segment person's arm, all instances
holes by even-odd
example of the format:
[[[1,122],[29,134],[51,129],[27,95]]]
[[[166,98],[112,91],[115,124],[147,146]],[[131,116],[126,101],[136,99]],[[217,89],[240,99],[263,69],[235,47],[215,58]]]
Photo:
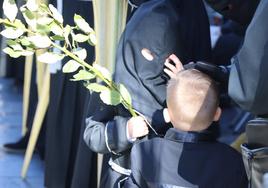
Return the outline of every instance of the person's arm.
[[[99,97],[98,93],[92,93],[90,107],[95,109],[94,113],[88,118],[86,120],[86,128],[84,132],[84,139],[89,148],[94,151],[100,153],[107,153],[112,152],[116,153],[121,152],[131,147],[132,144],[128,141],[126,133],[126,125],[129,118],[126,117],[116,116],[116,107],[104,104]]]
[[[268,88],[267,84],[268,78],[268,34],[268,26],[267,22],[268,14],[268,1],[261,1],[254,17],[246,32],[245,39],[244,43],[241,49],[233,61],[230,74],[228,91],[231,98],[239,105],[245,110],[249,111],[257,115],[268,114],[268,102],[267,98],[268,94]]]
[[[124,151],[128,149],[132,146],[132,142],[137,138],[147,135],[149,131],[146,123],[143,118],[139,116],[135,117],[125,117],[118,115],[117,107],[109,105],[104,104],[99,97],[99,94],[93,93],[91,97],[90,107],[95,109],[93,113],[90,117],[86,119],[86,128],[84,132],[84,139],[86,143],[90,148],[92,150],[99,153],[112,153],[117,154]]]
[[[213,9],[227,17],[243,25],[248,25],[250,22],[258,5],[259,1],[260,0],[206,0],[206,1]]]

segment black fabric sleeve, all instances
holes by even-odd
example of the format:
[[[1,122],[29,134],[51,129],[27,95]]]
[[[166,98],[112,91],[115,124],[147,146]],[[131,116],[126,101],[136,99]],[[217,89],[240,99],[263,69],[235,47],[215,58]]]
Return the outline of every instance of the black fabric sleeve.
[[[106,145],[105,138],[105,124],[92,120],[93,117],[90,117],[86,119],[86,128],[84,132],[84,140],[90,149],[95,152],[100,153],[109,153],[109,151]]]
[[[109,121],[107,125],[107,143],[112,151],[114,151],[117,153],[125,151],[125,150],[130,148],[133,145],[128,141],[126,133],[127,122],[129,118],[118,116],[116,116],[113,121]]]
[[[84,139],[86,143],[92,151],[100,153],[107,153],[112,152],[114,153],[121,152],[131,147],[131,143],[128,140],[126,134],[126,123],[129,118],[125,117],[117,116],[117,112],[116,107],[104,104],[99,97],[99,94],[93,93],[91,97],[90,107],[95,109],[93,113],[90,117],[86,119],[86,128],[84,132]]]
[[[268,91],[267,83],[268,77],[267,71],[268,69],[268,27],[267,21],[268,13],[268,1],[261,1],[254,17],[252,21],[247,30],[244,43],[241,49],[237,55],[234,59],[230,74],[228,91],[231,98],[239,105],[245,110],[249,111],[256,115],[268,114],[268,99],[267,101]]]

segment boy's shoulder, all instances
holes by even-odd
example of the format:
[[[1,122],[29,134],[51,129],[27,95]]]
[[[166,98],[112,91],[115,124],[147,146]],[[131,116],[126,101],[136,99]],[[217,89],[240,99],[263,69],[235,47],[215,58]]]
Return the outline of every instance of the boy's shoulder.
[[[211,146],[213,147],[219,151],[223,152],[227,152],[234,155],[241,156],[241,154],[236,150],[232,147],[231,146],[224,143],[215,141],[215,143]]]
[[[211,144],[209,145],[211,146],[206,147],[206,151],[204,152],[207,152],[211,154],[210,156],[213,158],[218,158],[219,161],[223,160],[224,161],[232,161],[232,165],[234,163],[238,165],[242,165],[243,167],[242,157],[241,153],[240,153],[236,150],[230,146],[224,143],[219,142],[215,142]],[[237,162],[234,162],[235,161]]]

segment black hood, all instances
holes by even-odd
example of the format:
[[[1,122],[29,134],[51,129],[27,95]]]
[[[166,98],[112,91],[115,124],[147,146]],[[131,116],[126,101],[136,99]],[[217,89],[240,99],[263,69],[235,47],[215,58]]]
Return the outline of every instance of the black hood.
[[[156,109],[161,109],[165,106],[166,92],[166,78],[163,73],[164,63],[165,59],[172,53],[176,54],[184,64],[190,61],[210,61],[210,41],[208,20],[202,0],[152,0],[141,5],[134,14],[128,23],[119,43],[116,62],[114,78],[116,82],[124,84],[131,93],[134,108],[150,118]],[[154,57],[153,61],[148,61],[142,56],[141,51],[144,48],[150,49]]]

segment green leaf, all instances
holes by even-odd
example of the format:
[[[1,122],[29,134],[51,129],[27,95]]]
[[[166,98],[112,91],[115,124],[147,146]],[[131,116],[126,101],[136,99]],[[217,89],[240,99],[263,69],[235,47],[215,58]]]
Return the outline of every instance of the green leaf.
[[[7,46],[4,50],[3,48],[3,52],[4,52],[10,56],[10,57],[17,58],[21,56],[21,53],[19,52],[17,52],[12,49],[8,47]]]
[[[62,60],[65,56],[61,54],[57,54],[50,52],[46,52],[44,53],[39,56],[38,57],[38,61],[45,63],[52,64]]]
[[[49,8],[52,13],[53,18],[58,21],[58,22],[62,24],[63,22],[63,17],[62,16],[55,7],[51,4],[49,4]]]
[[[6,43],[10,46],[18,44],[16,41],[12,40],[7,40]]]
[[[63,73],[68,73],[75,72],[81,65],[77,62],[74,60],[69,60],[63,67],[62,69]]]
[[[9,39],[15,39],[19,37],[24,34],[23,30],[19,29],[9,28],[6,29],[1,32],[1,35]]]
[[[9,46],[15,51],[20,51],[24,50],[20,44],[15,41],[11,40],[7,40],[7,42],[8,46]]]
[[[80,43],[85,42],[88,40],[89,40],[89,36],[81,34],[75,34],[74,33],[73,38],[75,41]]]
[[[64,28],[64,35],[65,41],[68,46],[71,46],[69,39],[69,36],[72,30],[70,25],[66,25]]]
[[[93,63],[93,67],[99,71],[99,73],[100,71],[102,75],[108,80],[112,80],[112,76],[109,71],[105,68],[101,66],[96,63]]]
[[[64,32],[62,28],[55,22],[52,22],[50,25],[50,29],[54,34],[59,36],[63,36],[63,32]]]
[[[18,10],[15,0],[4,0],[3,5],[3,11],[5,16],[12,22],[14,21],[17,15],[18,11]]]
[[[85,87],[91,91],[97,92],[101,92],[105,90],[110,89],[102,85],[95,83],[91,83],[89,84]]]
[[[92,32],[93,32],[93,30],[89,25],[80,15],[76,14],[74,16],[74,21],[77,27],[83,31],[88,34]]]
[[[52,23],[53,21],[53,19],[48,17],[42,17],[37,19],[37,23],[41,25],[48,25]]]
[[[51,12],[50,11],[47,5],[43,3],[42,2],[39,6],[39,9],[44,12],[47,13]]]
[[[51,40],[47,37],[49,36],[38,35],[34,35],[36,36],[32,36],[28,37],[28,40],[34,44],[37,48],[46,48],[50,46],[51,44]]]
[[[4,25],[6,29],[7,28],[17,28],[13,26],[15,25],[12,24],[9,24],[10,21],[7,19],[1,19],[1,22],[0,23]]]
[[[25,25],[20,21],[22,20],[15,19],[14,23],[17,28],[24,30],[26,28]]]
[[[21,56],[26,56],[33,55],[34,53],[33,51],[25,50],[22,49],[22,50],[17,51],[11,48],[8,47],[3,50],[3,51],[9,55],[10,56],[14,58],[17,58]]]
[[[115,105],[113,106],[120,104],[121,102],[121,96],[119,92],[118,94],[118,92],[114,90],[108,90],[110,89],[106,90],[105,90],[100,93],[100,97],[102,101],[106,104],[111,105]]]
[[[55,35],[51,37],[52,39],[58,41],[56,40],[60,41],[64,41],[66,39],[64,37],[56,35]]]
[[[130,106],[132,103],[131,96],[127,89],[123,84],[119,84],[118,89],[120,93],[123,98],[122,101],[124,98],[125,102],[127,102]]]
[[[24,46],[30,46],[31,44],[31,43],[28,39],[27,37],[24,37],[20,39],[21,44]]]
[[[22,56],[29,56],[34,54],[34,52],[29,50],[24,50],[20,52]]]
[[[20,9],[27,24],[33,28],[35,30],[37,22],[36,16],[29,10],[27,8],[23,7],[20,8]]]
[[[48,25],[38,24],[37,24],[36,28],[38,33],[43,34],[48,34],[50,31],[50,29]]]
[[[91,32],[93,33],[90,33],[89,38],[89,44],[93,46],[95,46],[97,43],[97,39],[95,33]]]
[[[95,78],[95,75],[91,73],[88,71],[84,70],[80,70],[78,73],[73,76],[73,80],[72,78],[71,81],[75,81],[86,80],[90,80]]]
[[[36,0],[27,0],[26,7],[31,11],[37,11],[38,9],[38,3],[37,5]]]
[[[83,48],[77,48],[79,49],[74,49],[76,50],[72,52],[80,58],[78,59],[85,60],[87,56],[87,51]]]

